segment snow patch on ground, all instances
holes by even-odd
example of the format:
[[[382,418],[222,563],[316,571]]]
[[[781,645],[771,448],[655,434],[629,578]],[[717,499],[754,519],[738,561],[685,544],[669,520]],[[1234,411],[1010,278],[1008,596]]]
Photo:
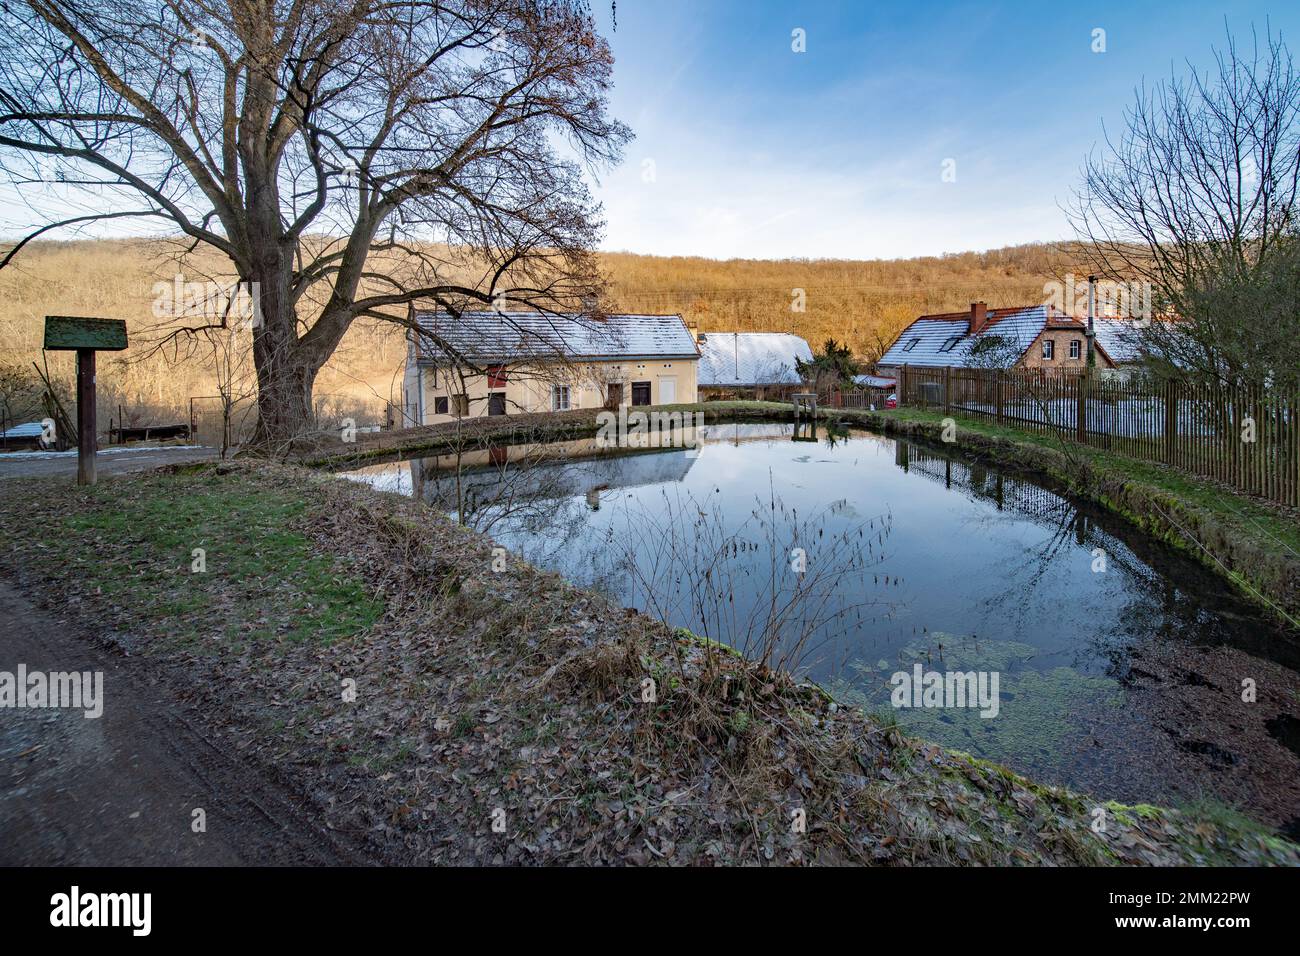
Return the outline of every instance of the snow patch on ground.
[[[98,455],[141,453],[180,450],[198,450],[206,447],[201,445],[172,445],[164,446],[124,447],[120,446],[97,450]],[[0,461],[7,459],[56,459],[77,456],[78,450],[74,448],[66,451],[24,451],[0,452]]]

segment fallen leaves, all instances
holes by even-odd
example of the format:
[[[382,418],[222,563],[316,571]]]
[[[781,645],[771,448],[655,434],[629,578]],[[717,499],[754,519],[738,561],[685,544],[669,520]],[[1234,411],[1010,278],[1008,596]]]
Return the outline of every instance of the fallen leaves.
[[[236,582],[219,593],[220,612],[199,620],[193,641],[174,641],[168,617],[147,603],[110,620],[231,747],[295,787],[332,830],[364,835],[377,859],[398,863],[599,864],[1016,863],[1180,863],[1227,858],[1243,862],[1296,862],[1295,850],[1175,816],[1115,822],[1104,836],[1090,832],[1084,801],[883,726],[813,688],[729,654],[705,654],[657,623],[513,560],[505,572],[489,573],[492,543],[409,500],[285,466],[227,465],[228,477],[303,502],[292,518],[253,527],[223,546],[231,557],[261,552],[264,539],[288,530],[304,536],[333,588],[341,562],[358,571],[371,598],[382,594],[383,612],[365,630],[329,640],[248,637],[283,625],[281,601],[291,592]],[[52,595],[76,595],[88,614],[111,614],[110,599],[77,589],[79,539],[28,542],[9,533],[2,559],[11,574],[20,566]],[[161,478],[116,479],[98,494],[58,501],[60,521],[114,506],[112,496],[157,494]],[[159,555],[116,553],[112,537],[96,534],[97,560],[126,560],[147,571]],[[205,495],[210,470],[167,476],[173,493]],[[345,600],[324,589],[297,603],[299,614],[317,615]],[[641,681],[653,673],[658,691],[653,703],[641,699]],[[345,678],[357,681],[355,701],[344,701],[338,689]],[[16,493],[0,509],[32,506]],[[805,829],[792,828],[794,810],[802,811]]]

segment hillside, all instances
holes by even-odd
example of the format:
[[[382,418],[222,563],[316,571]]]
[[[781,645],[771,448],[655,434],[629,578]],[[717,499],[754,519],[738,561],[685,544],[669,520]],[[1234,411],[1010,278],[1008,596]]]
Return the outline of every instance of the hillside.
[[[874,359],[908,322],[920,314],[964,309],[980,298],[993,307],[1042,302],[1044,284],[1071,269],[1067,253],[1050,244],[1032,244],[988,251],[899,260],[716,260],[694,257],[657,257],[615,252],[603,255],[615,306],[624,311],[679,312],[706,331],[785,331],[800,335],[817,348],[829,336],[848,343],[861,358]],[[797,290],[804,290],[804,312],[792,309]]]
[[[846,341],[861,357],[872,358],[917,314],[963,308],[978,298],[994,306],[1041,301],[1044,283],[1070,269],[1066,254],[1053,245],[1034,244],[982,252],[903,260],[720,260],[607,253],[602,256],[610,282],[611,307],[622,311],[679,312],[705,331],[742,330],[790,331],[818,346],[827,336]],[[151,316],[155,284],[174,280],[173,243],[131,240],[35,243],[0,273],[0,366],[38,362],[45,314],[95,315],[125,318],[136,341],[158,321]],[[100,363],[101,420],[123,406],[129,421],[188,417],[190,398],[215,394],[210,352],[177,350],[147,356],[137,349]],[[404,352],[397,328],[359,322],[317,382],[316,397],[321,413],[356,416],[360,421],[380,421],[386,401],[397,398]],[[221,277],[229,268],[217,255],[195,257],[185,279],[199,280],[198,270]],[[68,380],[72,371],[72,356],[55,354],[48,358],[52,373]],[[803,290],[805,311],[792,309],[797,290]],[[211,400],[198,401],[199,410],[215,408]]]

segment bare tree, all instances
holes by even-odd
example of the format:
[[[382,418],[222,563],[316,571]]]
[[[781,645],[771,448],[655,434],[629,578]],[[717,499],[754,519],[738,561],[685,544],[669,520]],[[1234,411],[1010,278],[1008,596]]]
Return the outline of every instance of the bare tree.
[[[221,408],[222,426],[220,457],[226,458],[235,443],[235,416],[242,409],[247,409],[256,397],[256,384],[254,371],[251,367],[247,345],[248,331],[234,324],[228,324],[224,328],[205,332],[210,351]]]
[[[711,652],[724,643],[765,665],[793,672],[834,660],[836,647],[855,633],[866,617],[892,613],[894,606],[879,595],[892,577],[883,575],[883,549],[892,529],[892,517],[887,511],[837,532],[831,529],[832,517],[846,503],[841,499],[805,518],[781,500],[770,484],[766,498],[757,495],[746,517],[730,520],[716,494],[700,500],[688,492],[662,490],[660,501],[639,503],[621,539],[611,542],[623,555],[621,563],[633,588],[624,600],[644,604],[646,612],[672,626],[686,620]]]
[[[407,323],[405,305],[423,298],[456,315],[469,304],[511,304],[583,315],[603,288],[592,251],[603,223],[583,177],[617,161],[631,133],[606,113],[613,57],[581,0],[17,0],[0,8],[0,162],[39,217],[0,262],[5,265],[28,241],[53,229],[130,217],[156,220],[184,235],[187,249],[210,246],[228,257],[238,278],[254,288],[262,319],[251,340],[258,382],[258,437],[288,440],[310,427],[313,381],[354,320],[365,315]]]
[[[1101,154],[1089,157],[1070,213],[1093,272],[1114,280],[1148,282],[1158,313],[1141,337],[1148,350],[1179,371],[1223,383],[1296,388],[1300,383],[1300,364],[1294,359],[1294,343],[1300,335],[1300,239],[1297,233],[1296,203],[1300,174],[1300,82],[1287,47],[1270,33],[1244,50],[1229,36],[1225,50],[1215,52],[1215,68],[1140,89],[1118,138],[1107,136]]]

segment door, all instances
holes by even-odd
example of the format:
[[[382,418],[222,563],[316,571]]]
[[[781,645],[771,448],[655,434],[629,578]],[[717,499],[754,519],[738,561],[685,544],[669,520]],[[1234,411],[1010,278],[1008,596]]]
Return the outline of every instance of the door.
[[[489,395],[489,401],[488,414],[492,416],[506,415],[506,392],[491,392]]]
[[[676,402],[676,377],[659,377],[658,381],[659,385],[659,395],[660,399],[659,404],[672,404]]]

